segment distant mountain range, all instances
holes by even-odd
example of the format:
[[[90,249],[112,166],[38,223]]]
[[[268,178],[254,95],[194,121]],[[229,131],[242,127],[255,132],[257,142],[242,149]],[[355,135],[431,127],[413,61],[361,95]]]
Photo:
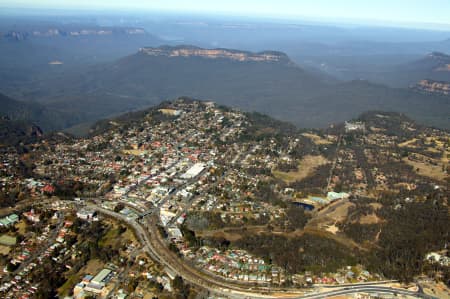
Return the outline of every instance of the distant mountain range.
[[[204,49],[191,46],[163,47],[155,48],[143,48],[135,54],[110,63],[87,67],[74,71],[61,73],[34,81],[8,93],[21,100],[34,100],[48,109],[68,116],[66,123],[76,124],[88,122],[157,104],[164,100],[185,96],[203,99],[213,99],[219,103],[240,108],[245,110],[261,112],[282,120],[289,121],[300,127],[322,127],[352,118],[368,110],[381,110],[402,112],[421,122],[431,125],[449,128],[448,117],[450,97],[421,93],[408,89],[396,89],[363,81],[355,81],[340,83],[325,76],[307,71],[294,64],[283,52],[266,52],[256,53],[225,49]],[[53,128],[61,128],[65,126],[57,125]]]
[[[428,80],[450,82],[450,55],[438,52],[434,52],[429,54],[425,57],[419,60],[413,62],[409,64],[403,65],[395,70],[395,74],[401,79],[405,80],[405,84],[414,84],[422,80]]]
[[[141,28],[127,27],[114,27],[63,25],[53,26],[40,26],[24,27],[13,30],[8,30],[0,34],[0,64],[4,67],[27,68],[47,65],[53,61],[59,61],[64,64],[73,64],[78,66],[88,63],[95,63],[104,62],[131,54],[144,45],[157,45],[163,42],[162,40]]]
[[[392,61],[390,65],[385,67],[371,68],[371,62],[367,60],[367,65],[365,70],[361,72],[361,77],[373,82],[384,84],[393,87],[403,87],[405,88],[413,86],[420,81],[423,80],[439,81],[450,82],[450,56],[441,52],[432,52],[421,58],[406,62],[396,63]]]
[[[18,30],[10,30],[4,33],[0,33],[0,38],[12,41],[22,41],[33,38],[45,38],[63,37],[95,36],[102,36],[125,35],[145,35],[147,34],[145,30],[141,28],[106,27],[99,27],[95,26],[87,27],[63,26],[57,26],[59,27],[34,28]]]

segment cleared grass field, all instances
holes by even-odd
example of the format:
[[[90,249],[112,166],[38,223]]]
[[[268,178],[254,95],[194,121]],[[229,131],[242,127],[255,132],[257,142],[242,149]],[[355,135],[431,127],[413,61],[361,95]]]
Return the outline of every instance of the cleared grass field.
[[[315,134],[307,133],[303,133],[302,136],[306,137],[312,140],[315,144],[319,145],[323,145],[332,144],[333,142],[323,138]]]
[[[448,176],[442,169],[442,161],[438,161],[441,162],[436,164],[438,165],[433,165],[426,162],[414,161],[412,161],[406,158],[402,159],[406,164],[411,165],[418,174],[424,176],[439,180],[444,180],[449,177]]]
[[[138,156],[146,152],[145,150],[123,150],[124,155],[125,154]]]
[[[0,255],[8,255],[11,250],[10,247],[2,245],[0,245]]]
[[[26,229],[27,225],[24,220],[22,220],[18,222],[15,226],[18,230],[18,233],[22,235],[24,235],[26,233]]]
[[[297,171],[284,172],[276,170],[271,171],[275,177],[280,179],[288,183],[299,181],[305,178],[313,173],[316,168],[329,162],[327,159],[322,156],[318,156],[306,155],[299,163]]]
[[[406,141],[397,145],[400,147],[402,147],[411,146],[419,140],[417,138],[413,138],[413,139]]]

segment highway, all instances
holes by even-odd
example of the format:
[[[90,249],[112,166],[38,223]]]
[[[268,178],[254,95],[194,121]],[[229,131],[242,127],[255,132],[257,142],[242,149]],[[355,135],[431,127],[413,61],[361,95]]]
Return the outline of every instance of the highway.
[[[213,294],[230,298],[300,298],[313,299],[360,293],[405,295],[417,298],[435,299],[433,297],[416,292],[383,286],[366,284],[337,287],[339,289],[322,292],[312,292],[299,289],[284,290],[275,288],[263,288],[243,286],[220,279],[211,275],[207,275],[194,267],[188,265],[168,249],[165,242],[159,234],[157,227],[157,214],[150,215],[141,220],[141,223],[127,219],[124,215],[102,208],[94,204],[87,204],[87,207],[95,210],[110,217],[123,221],[133,228],[139,241],[143,244],[143,248],[149,255],[153,259],[177,274],[183,277],[183,279],[192,284],[208,290]]]
[[[129,220],[123,215],[102,208],[96,205],[91,204],[87,204],[88,208],[96,210],[100,213],[122,221],[126,223],[135,230],[136,235],[139,241],[144,245],[143,249],[148,253],[150,257],[180,276],[185,280],[192,284],[208,290],[212,293],[226,297],[239,298],[245,297],[250,298],[277,298],[269,295],[265,295],[248,291],[248,286],[242,287],[229,283],[218,281],[214,278],[206,276],[198,270],[186,265],[178,258],[174,257],[174,255],[160,239],[159,234],[155,225],[150,225],[153,230],[149,231],[144,228],[142,224]],[[146,224],[153,223],[147,218]],[[291,297],[296,295],[291,292]]]
[[[342,289],[338,290],[305,295],[297,298],[314,299],[323,298],[327,298],[337,296],[348,295],[356,293],[384,294],[403,295],[419,298],[435,299],[436,298],[428,295],[402,289],[388,287],[378,286],[353,286],[351,287],[346,287]]]

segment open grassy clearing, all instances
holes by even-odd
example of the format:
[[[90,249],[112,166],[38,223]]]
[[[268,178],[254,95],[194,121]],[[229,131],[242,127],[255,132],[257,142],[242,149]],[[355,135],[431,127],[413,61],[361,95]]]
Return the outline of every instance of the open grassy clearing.
[[[312,140],[315,144],[320,145],[325,145],[332,144],[333,142],[319,136],[315,134],[307,133],[303,133],[302,136],[306,137]]]
[[[313,234],[320,237],[325,238],[331,239],[349,248],[358,248],[364,250],[365,248],[343,234],[341,233],[332,233],[326,230],[314,228],[312,227],[305,227],[304,233]]]
[[[76,274],[69,277],[66,281],[57,291],[60,296],[66,296],[70,294],[71,290],[73,287],[75,285],[80,281],[82,277],[81,274]]]
[[[424,176],[434,179],[439,180],[443,180],[447,178],[448,178],[448,174],[445,173],[442,169],[442,165],[443,165],[441,161],[435,165],[430,164],[430,163],[418,161],[412,161],[407,158],[402,159],[406,164],[411,165],[418,174]]]
[[[0,255],[6,255],[4,256],[8,255],[11,250],[11,248],[7,246],[1,245],[0,246]]]
[[[288,183],[293,183],[291,182],[299,181],[307,177],[312,174],[316,168],[329,162],[325,157],[319,156],[307,155],[299,162],[297,171],[281,172],[283,171],[273,170],[272,172],[275,177],[280,179]]]
[[[138,156],[146,152],[145,150],[123,150],[124,155],[125,154]]]
[[[335,202],[331,204],[327,207],[320,211],[315,214],[311,220],[307,223],[306,227],[309,228],[319,229],[326,230],[330,227],[341,221],[345,220],[348,214],[348,210],[351,206],[355,205],[347,200],[341,200]]]
[[[418,141],[418,139],[417,138],[413,138],[413,139],[405,141],[406,142],[400,143],[397,145],[400,147],[404,147],[411,146],[415,147],[412,145]]]
[[[365,215],[360,218],[359,223],[362,224],[376,224],[382,222],[382,221],[376,214],[372,213],[372,214]]]
[[[17,227],[18,232],[20,235],[24,235],[26,233],[26,229],[27,225],[24,220],[19,221],[17,224],[15,224],[16,229]]]
[[[104,265],[104,263],[98,259],[91,259],[93,260],[89,260],[87,264],[80,270],[80,273],[87,274],[91,274],[95,275],[96,274],[101,270],[103,269]]]
[[[108,231],[99,242],[100,247],[101,246],[112,246],[118,242],[122,243],[126,243],[131,242],[137,244],[137,241],[132,230],[131,229],[127,227],[126,231],[121,234],[120,233],[119,228],[119,224],[116,222],[109,219],[106,221],[111,227]]]
[[[87,264],[76,273],[70,275],[64,284],[58,289],[58,293],[60,296],[64,296],[68,295],[75,284],[79,282],[84,275],[88,274],[92,275],[96,275],[99,271],[103,269],[105,264],[101,261],[98,259],[92,259],[87,262]]]

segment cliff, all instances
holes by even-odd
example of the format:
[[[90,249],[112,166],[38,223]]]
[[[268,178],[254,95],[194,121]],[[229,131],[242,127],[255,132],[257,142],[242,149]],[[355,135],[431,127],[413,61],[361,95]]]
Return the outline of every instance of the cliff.
[[[227,59],[242,62],[282,62],[291,63],[290,60],[286,54],[279,52],[271,51],[267,51],[256,53],[226,49],[206,49],[190,46],[181,46],[177,47],[163,46],[156,48],[142,48],[138,51],[147,55],[154,56],[177,57],[199,57],[211,59]]]
[[[417,83],[414,87],[414,89],[424,92],[433,93],[433,94],[450,95],[450,82],[445,82],[430,80],[421,80],[421,81]]]

